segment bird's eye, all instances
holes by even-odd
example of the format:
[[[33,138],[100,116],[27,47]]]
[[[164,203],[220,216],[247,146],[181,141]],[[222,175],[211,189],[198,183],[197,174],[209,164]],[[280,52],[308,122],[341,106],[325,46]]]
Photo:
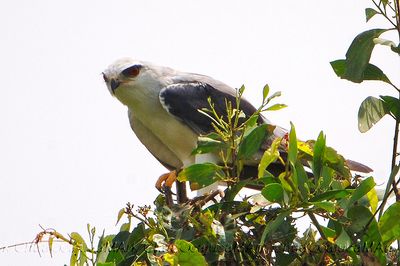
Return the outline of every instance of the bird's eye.
[[[135,65],[133,66],[132,66],[126,69],[121,72],[125,77],[129,77],[130,78],[135,77],[139,74],[141,67],[140,65]]]
[[[107,83],[109,80],[105,73],[103,71],[102,75],[105,82]]]

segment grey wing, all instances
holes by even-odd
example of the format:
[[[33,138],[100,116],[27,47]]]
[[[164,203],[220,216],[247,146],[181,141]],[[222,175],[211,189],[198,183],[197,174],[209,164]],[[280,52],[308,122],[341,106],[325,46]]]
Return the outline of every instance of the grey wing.
[[[232,103],[233,108],[236,106],[236,99],[234,94],[228,93],[224,90],[219,90],[206,83],[193,81],[195,82],[183,82],[170,85],[162,89],[159,94],[160,102],[167,111],[187,125],[198,134],[205,134],[213,131],[213,127],[211,123],[211,119],[198,111],[199,109],[210,108],[208,98],[210,98],[218,114],[226,118],[226,100]],[[247,100],[242,99],[240,106],[246,116],[251,116],[256,110]]]

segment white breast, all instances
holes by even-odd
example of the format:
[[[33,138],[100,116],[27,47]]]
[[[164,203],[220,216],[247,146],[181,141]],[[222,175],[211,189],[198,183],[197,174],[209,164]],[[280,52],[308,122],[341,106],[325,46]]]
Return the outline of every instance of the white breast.
[[[189,165],[194,163],[194,158],[191,154],[192,150],[197,146],[197,135],[189,128],[168,113],[160,106],[154,106],[150,112],[142,112],[144,110],[136,109],[131,110],[134,119],[140,121],[136,126],[133,120],[133,127],[135,132],[144,145],[161,161],[178,168]],[[175,164],[179,161],[179,165]],[[148,134],[146,136],[146,130]]]
[[[192,150],[197,146],[197,135],[191,129],[167,112],[162,106],[159,101],[158,94],[155,90],[145,90],[126,88],[122,87],[116,90],[115,96],[124,104],[129,108],[132,128],[137,136],[150,152],[161,161],[174,167],[179,168],[183,166],[187,166],[194,163],[194,158],[191,154]]]

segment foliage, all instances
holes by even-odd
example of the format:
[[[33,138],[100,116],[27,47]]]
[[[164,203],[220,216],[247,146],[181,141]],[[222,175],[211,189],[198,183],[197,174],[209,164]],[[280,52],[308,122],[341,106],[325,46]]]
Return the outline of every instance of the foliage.
[[[202,111],[213,119],[215,132],[207,136],[202,136],[194,153],[214,152],[222,158],[223,165],[216,165],[211,163],[195,164],[181,171],[178,178],[192,183],[192,187],[200,188],[217,181],[223,181],[228,185],[224,191],[217,191],[195,198],[184,204],[166,205],[165,197],[161,194],[154,203],[154,210],[149,206],[139,207],[136,212],[130,203],[118,212],[117,223],[125,216],[128,221],[121,225],[119,233],[115,235],[101,236],[96,249],[93,245],[95,229],[88,227],[92,245],[87,245],[79,233],[72,233],[68,241],[73,247],[70,265],[82,265],[89,263],[105,266],[118,265],[183,265],[230,264],[261,265],[265,264],[290,265],[344,263],[351,264],[364,260],[364,252],[384,265],[388,259],[385,252],[400,233],[399,229],[389,218],[392,213],[396,213],[395,207],[390,207],[379,224],[373,215],[373,208],[377,193],[373,193],[375,184],[372,176],[365,179],[352,178],[344,158],[326,144],[326,136],[321,132],[315,141],[301,141],[297,139],[294,124],[286,135],[280,138],[272,138],[273,126],[258,123],[262,111],[271,110],[267,105],[280,94],[269,96],[268,85],[263,90],[263,103],[253,115],[243,120],[243,114],[239,106],[244,87],[238,90],[236,107],[227,101],[227,118],[216,113],[211,102],[209,109]],[[246,161],[259,158],[260,163],[254,166],[257,179],[240,179]],[[258,187],[261,193],[249,197],[238,195],[244,186]],[[298,226],[302,219],[308,219],[312,225],[300,236]],[[282,164],[284,170],[278,174],[273,174],[269,171],[275,164]],[[381,243],[381,245],[370,247],[370,243]],[[266,143],[271,142],[267,149],[262,148]],[[133,220],[138,222],[131,231]]]
[[[370,63],[371,55],[373,50],[376,45],[383,45],[389,47],[396,57],[400,54],[400,39],[397,45],[393,41],[380,38],[381,35],[391,31],[396,31],[400,38],[400,20],[399,11],[400,9],[398,0],[392,2],[371,0],[375,8],[366,8],[365,13],[367,22],[376,15],[381,15],[393,28],[381,29],[373,29],[365,31],[356,36],[349,48],[346,54],[346,59],[332,61],[331,65],[336,74],[341,78],[358,83],[369,80],[379,81],[389,85],[397,92],[398,96],[396,97],[386,95],[379,98],[368,96],[361,104],[358,114],[358,125],[360,132],[365,133],[374,126],[383,116],[388,115],[394,119],[395,123],[391,168],[391,174],[387,181],[387,187],[381,203],[377,209],[372,209],[373,214],[366,225],[364,231],[373,230],[380,233],[381,237],[373,241],[387,248],[393,241],[397,240],[397,247],[400,246],[398,229],[399,231],[399,226],[396,222],[399,211],[398,206],[400,199],[400,195],[397,187],[400,181],[400,178],[396,178],[400,165],[398,158],[398,147],[400,116],[400,89],[388,77],[380,68]],[[396,203],[392,205],[384,212],[384,207],[388,199],[392,193],[396,196]],[[376,217],[379,211],[377,230],[373,229]],[[398,255],[396,259],[390,260],[390,262],[399,262],[400,259]]]
[[[244,91],[244,85],[238,90],[236,103],[226,102],[227,115],[224,117],[217,113],[211,101],[210,108],[199,111],[212,119],[215,132],[199,138],[198,145],[192,154],[214,153],[222,159],[221,166],[210,163],[196,164],[182,170],[177,179],[190,182],[192,189],[203,188],[215,182],[225,182],[225,191],[214,191],[192,199],[187,203],[168,206],[162,193],[154,202],[154,207],[146,206],[134,210],[134,205],[129,204],[118,212],[117,223],[123,218],[127,220],[116,235],[101,235],[96,248],[94,244],[96,230],[88,225],[90,245],[76,232],[66,237],[53,230],[43,230],[34,241],[38,244],[47,234],[50,251],[54,238],[72,245],[71,265],[93,264],[103,266],[126,265],[269,265],[360,265],[383,265],[396,263],[397,250],[393,250],[391,245],[400,238],[400,206],[398,201],[384,210],[387,200],[393,191],[399,199],[397,188],[400,179],[396,176],[400,167],[397,157],[398,130],[400,119],[400,99],[392,96],[367,97],[360,106],[358,124],[361,132],[366,132],[384,116],[389,114],[395,121],[395,135],[393,147],[392,173],[388,179],[388,185],[382,200],[379,205],[373,177],[352,176],[346,160],[332,148],[328,146],[325,134],[321,132],[315,140],[298,141],[294,124],[286,135],[276,138],[272,137],[275,126],[259,123],[263,112],[278,110],[286,105],[270,103],[281,94],[270,95],[268,85],[263,88],[262,104],[252,116],[246,117],[240,109],[240,100]],[[387,45],[397,56],[400,52],[400,46],[379,37],[384,33],[395,30],[400,34],[399,11],[398,1],[372,1],[376,8],[366,8],[366,21],[378,15],[385,17],[394,28],[369,30],[357,35],[346,53],[346,58],[330,62],[338,77],[358,83],[368,80],[380,81],[400,91],[380,68],[370,63],[371,54],[376,44]],[[247,164],[254,161],[255,179],[244,179]],[[241,196],[240,191],[245,187],[257,188],[260,193],[250,196]],[[310,226],[303,234],[299,234],[299,225],[305,221],[310,222]],[[277,166],[281,166],[281,172],[272,171]]]

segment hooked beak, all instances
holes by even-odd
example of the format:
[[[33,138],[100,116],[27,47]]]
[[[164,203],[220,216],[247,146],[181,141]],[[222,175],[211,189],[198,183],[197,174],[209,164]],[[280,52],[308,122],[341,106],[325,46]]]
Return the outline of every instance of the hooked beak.
[[[117,80],[113,79],[111,79],[110,84],[111,89],[114,95],[115,90],[119,87],[119,86],[121,82]]]

